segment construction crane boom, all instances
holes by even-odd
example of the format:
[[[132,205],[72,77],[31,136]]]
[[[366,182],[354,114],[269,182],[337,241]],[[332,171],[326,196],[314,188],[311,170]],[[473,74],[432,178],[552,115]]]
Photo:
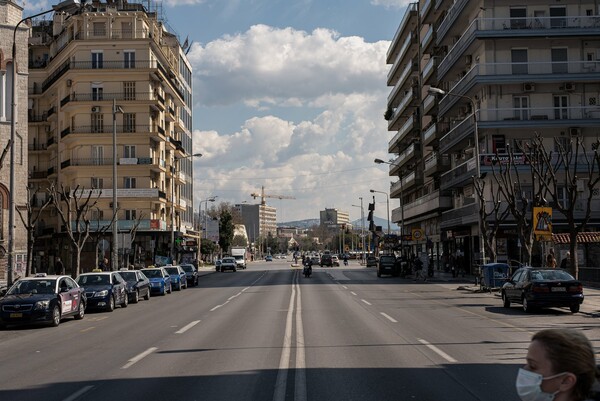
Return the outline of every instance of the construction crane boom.
[[[267,204],[265,202],[265,198],[286,199],[296,199],[295,197],[282,195],[269,194],[265,194],[264,190],[264,186],[261,187],[261,192],[260,194],[255,192],[255,193],[249,194],[255,199],[260,197],[261,199],[261,204],[263,205]]]

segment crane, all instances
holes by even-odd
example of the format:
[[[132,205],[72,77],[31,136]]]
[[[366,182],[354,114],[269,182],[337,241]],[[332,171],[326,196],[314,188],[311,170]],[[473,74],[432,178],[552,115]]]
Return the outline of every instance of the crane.
[[[251,196],[255,199],[259,197],[261,198],[261,204],[265,206],[265,198],[287,199],[296,199],[295,197],[280,195],[269,194],[265,194],[264,190],[264,186],[262,186],[261,189],[261,193],[259,194],[255,192],[250,195]]]

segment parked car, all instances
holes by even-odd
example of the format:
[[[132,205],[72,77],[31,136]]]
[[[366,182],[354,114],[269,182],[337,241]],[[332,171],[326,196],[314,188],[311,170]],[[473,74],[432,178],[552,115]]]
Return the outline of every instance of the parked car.
[[[274,261],[273,260],[273,259],[272,255],[266,255],[265,260],[265,261],[270,262]]]
[[[237,264],[235,258],[231,257],[224,257],[221,261],[220,271],[223,272],[226,270],[231,270],[235,272],[236,272],[237,268]]]
[[[194,265],[190,264],[182,264],[181,267],[185,272],[186,274],[187,285],[196,286],[198,285],[198,273],[197,269]]]
[[[44,272],[33,277],[22,278],[16,281],[9,289],[2,289],[0,303],[0,326],[40,323],[56,327],[64,317],[72,316],[76,319],[83,319],[85,313],[86,301],[84,291],[71,277],[62,275],[56,276],[47,276]]]
[[[328,253],[326,253],[321,256],[320,263],[319,263],[321,267],[326,266],[333,267],[333,264],[332,255]]]
[[[524,267],[517,270],[509,280],[502,286],[501,293],[504,308],[510,307],[512,302],[521,304],[525,312],[530,312],[536,308],[549,307],[569,307],[572,313],[578,313],[584,299],[582,283],[563,270],[559,269],[548,269]]]
[[[184,270],[178,265],[174,266],[165,266],[164,269],[168,272],[171,277],[171,283],[175,290],[180,291],[184,288],[187,288],[187,283],[186,274]]]
[[[141,269],[141,272],[149,279],[151,286],[151,293],[157,293],[161,295],[172,292],[171,279],[170,275],[164,268],[160,267],[156,267],[150,268]]]
[[[377,267],[377,259],[375,256],[369,255],[366,259],[366,267]]]
[[[118,272],[114,271],[112,272],[100,272],[84,273],[79,276],[76,280],[79,285],[84,288],[87,301],[87,307],[104,309],[110,312],[114,311],[116,304],[124,308],[128,306],[128,298],[126,282]]]
[[[398,266],[396,262],[396,257],[393,255],[381,255],[378,262],[377,267],[377,277],[381,277],[383,274],[387,274],[391,275],[395,277],[399,276]]]
[[[220,259],[216,259],[218,260],[215,260],[215,269],[218,273],[220,270],[221,261]]]
[[[149,279],[142,272],[138,270],[129,270],[125,271],[118,271],[126,283],[129,302],[134,303],[138,303],[140,298],[147,300],[149,300],[151,295],[151,287]]]
[[[339,257],[337,255],[333,255],[335,256],[332,256],[332,264],[334,267],[337,266],[339,267],[340,266],[339,261]]]
[[[318,256],[312,256],[310,259],[313,265],[313,266],[320,265],[320,257]]]

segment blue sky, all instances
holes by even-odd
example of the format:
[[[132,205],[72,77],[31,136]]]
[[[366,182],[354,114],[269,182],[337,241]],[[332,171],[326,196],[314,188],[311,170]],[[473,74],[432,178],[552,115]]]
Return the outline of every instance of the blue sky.
[[[295,200],[268,199],[267,203],[278,208],[278,222],[318,217],[321,209],[332,207],[350,212],[351,219],[360,218],[359,197],[363,197],[365,205],[372,198],[369,189],[388,192],[391,179],[385,167],[373,164],[373,158],[388,159],[387,144],[393,134],[387,131],[387,123],[383,117],[390,88],[385,85],[389,66],[385,64],[385,54],[401,19],[407,2],[400,0],[172,0],[163,2],[163,15],[182,42],[187,37],[192,44],[188,54],[194,70],[194,151],[203,153],[203,157],[196,159],[194,180],[196,203],[212,195],[230,203],[255,202],[249,195],[264,186],[266,194],[293,196]],[[377,216],[385,217],[385,196],[377,193]],[[35,12],[51,3],[28,3],[25,8]],[[399,206],[398,200],[391,200],[391,209]]]

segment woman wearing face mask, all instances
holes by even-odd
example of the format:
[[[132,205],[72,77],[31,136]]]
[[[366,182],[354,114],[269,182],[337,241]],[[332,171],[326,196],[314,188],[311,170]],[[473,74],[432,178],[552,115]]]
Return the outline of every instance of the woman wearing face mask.
[[[583,401],[592,396],[592,387],[596,379],[600,377],[600,372],[596,366],[593,348],[589,340],[581,332],[570,329],[547,329],[539,332],[534,335],[528,349],[526,366],[520,369],[516,382],[517,391],[522,401]]]

